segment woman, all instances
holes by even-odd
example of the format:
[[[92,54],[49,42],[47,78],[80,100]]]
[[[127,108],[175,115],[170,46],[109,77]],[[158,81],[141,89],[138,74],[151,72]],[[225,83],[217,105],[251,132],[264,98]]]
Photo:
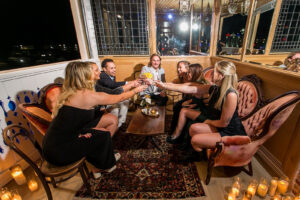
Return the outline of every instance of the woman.
[[[177,102],[173,107],[173,115],[171,123],[170,132],[171,133],[173,133],[178,123],[179,116],[183,106],[192,108],[196,107],[194,105],[190,105],[192,97],[190,96],[192,95],[183,95],[183,99]],[[203,69],[201,65],[197,63],[193,64],[188,65],[188,69],[183,76],[185,80],[184,82],[198,82],[202,74],[202,69]],[[180,61],[183,62],[185,61]],[[180,72],[179,75],[181,74]]]
[[[177,70],[178,76],[178,80],[175,81],[175,83],[183,83],[187,81],[188,80],[185,80],[187,72],[188,74],[190,62],[186,61],[179,61],[177,64]]]
[[[72,62],[67,65],[65,72],[65,79],[62,92],[59,97],[56,105],[53,111],[53,120],[48,129],[43,141],[43,152],[46,160],[55,165],[66,165],[79,160],[84,156],[95,167],[93,171],[96,178],[100,176],[101,169],[110,172],[115,169],[116,160],[120,159],[120,154],[114,154],[112,146],[111,136],[114,134],[117,124],[117,119],[113,115],[104,113],[94,107],[100,105],[114,104],[129,98],[135,94],[144,90],[146,86],[140,86],[128,92],[123,93],[119,95],[110,95],[103,93],[94,91],[95,78],[98,74],[99,69],[91,64],[83,62]]]
[[[237,84],[237,78],[235,65],[231,62],[223,61],[215,63],[213,78],[214,85],[195,85],[195,86],[184,84],[174,84],[157,82],[157,85],[163,88],[196,95],[199,96],[204,96],[209,94],[209,99],[207,107],[199,113],[192,113],[190,117],[196,118],[200,123],[193,124],[190,128],[191,144],[196,151],[200,151],[204,148],[213,148],[216,146],[216,142],[222,141],[222,137],[236,135],[246,135],[244,128],[238,115],[238,94],[236,90]],[[172,140],[176,139],[178,135],[173,135]]]

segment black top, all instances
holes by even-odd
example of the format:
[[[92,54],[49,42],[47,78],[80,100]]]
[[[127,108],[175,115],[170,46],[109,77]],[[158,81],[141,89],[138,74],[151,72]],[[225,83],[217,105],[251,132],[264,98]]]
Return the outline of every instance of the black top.
[[[247,135],[244,128],[242,123],[238,115],[238,102],[237,105],[233,115],[227,127],[221,128],[217,128],[223,138],[223,136],[244,135]],[[209,103],[209,109],[214,115],[218,115],[218,119],[220,119],[222,111],[222,109],[225,97],[230,93],[232,92],[236,93],[236,91],[232,88],[230,88],[227,90],[221,105],[221,110],[218,110],[214,108],[214,106],[218,99],[220,95],[220,87],[216,86],[212,86],[209,91],[211,92],[209,92],[211,96]]]
[[[126,83],[125,81],[121,82],[117,82],[115,81],[115,77],[113,77],[113,79],[107,74],[106,73],[102,71],[100,74],[100,78],[97,82],[98,85],[101,85],[108,88],[113,89],[114,89],[121,86],[125,85]]]
[[[99,109],[82,109],[70,106],[63,105],[56,116],[51,123],[47,131],[43,140],[43,153],[46,160],[51,163],[57,165],[65,165],[79,160],[83,157],[86,157],[89,162],[99,169],[106,169],[112,167],[115,163],[112,145],[110,131],[101,131],[93,128],[97,126],[103,114]],[[79,137],[80,134],[85,134],[88,133],[92,134],[90,138],[83,137]]]
[[[195,120],[199,122],[203,122],[207,119],[214,120],[219,120],[221,116],[223,104],[225,98],[228,94],[232,92],[236,93],[236,91],[232,88],[228,89],[222,102],[221,106],[221,110],[219,110],[214,107],[220,95],[220,87],[214,85],[210,87],[209,92],[210,97],[208,102],[206,105],[203,101],[203,99],[195,98],[193,98],[193,103],[196,103],[197,105],[200,109],[201,114]],[[223,128],[217,128],[222,137],[224,136],[243,135],[247,135],[244,128],[238,115],[238,103],[228,126]]]

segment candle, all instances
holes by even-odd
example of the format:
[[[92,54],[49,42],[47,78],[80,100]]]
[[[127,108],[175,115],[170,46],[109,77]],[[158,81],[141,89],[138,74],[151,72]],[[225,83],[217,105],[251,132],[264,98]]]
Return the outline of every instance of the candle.
[[[293,197],[290,195],[286,195],[283,200],[293,200]]]
[[[231,192],[236,196],[239,196],[240,190],[240,181],[239,183],[240,179],[239,177],[235,177],[235,180],[233,184]]]
[[[12,192],[12,196],[11,200],[22,200],[22,199],[17,190],[13,190]]]
[[[270,184],[269,193],[270,196],[274,196],[277,188],[278,182],[278,178],[277,177],[273,177]]]
[[[11,174],[14,179],[18,185],[20,185],[25,184],[27,180],[26,181],[26,177],[25,177],[21,168],[19,165],[17,165],[15,166],[11,168],[10,167]]]
[[[14,194],[12,198],[12,200],[22,200],[21,196],[18,194]]]
[[[283,179],[279,181],[278,184],[277,189],[280,194],[285,194],[287,192],[288,186],[289,184],[288,179],[283,180]]]
[[[252,195],[250,194],[246,191],[245,192],[243,196],[243,199],[241,200],[251,200],[252,199]]]
[[[252,197],[255,195],[257,187],[257,181],[256,180],[252,180],[249,185],[247,189],[247,191],[250,195],[251,194]]]
[[[257,190],[257,194],[261,197],[265,197],[267,193],[268,189],[268,187],[267,183],[265,179],[261,179],[260,184],[258,186]]]
[[[228,196],[227,200],[236,200],[236,197],[234,193],[230,192],[228,195]]]
[[[281,195],[277,194],[271,199],[274,200],[281,200]]]
[[[32,179],[28,181],[28,187],[31,192],[36,191],[38,188],[38,183],[33,179]]]
[[[11,200],[11,195],[10,190],[9,192],[7,188],[2,188],[1,193],[1,200]]]

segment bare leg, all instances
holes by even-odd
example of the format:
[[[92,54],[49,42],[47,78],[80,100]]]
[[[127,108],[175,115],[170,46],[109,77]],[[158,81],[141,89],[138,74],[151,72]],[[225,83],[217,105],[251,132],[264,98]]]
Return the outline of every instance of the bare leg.
[[[115,133],[118,127],[118,119],[115,115],[108,113],[104,113],[99,122],[95,128],[104,128],[108,131],[110,132],[112,138]]]
[[[203,133],[213,133],[218,132],[217,128],[214,127],[204,123],[194,123],[196,124],[192,124],[189,130],[190,136],[193,137],[195,135]]]
[[[216,143],[221,141],[221,137],[219,133],[217,132],[215,133],[205,133],[194,135],[191,140],[191,144],[194,149],[194,150],[199,152],[202,151],[203,148],[212,148],[216,147]]]
[[[178,118],[178,123],[174,132],[171,137],[173,138],[173,139],[178,137],[181,134],[182,130],[184,127],[188,118],[194,120],[200,115],[200,112],[192,109],[186,108],[182,108],[180,112],[179,119]]]
[[[191,141],[192,147],[197,151],[202,151],[203,148],[212,148],[216,146],[216,142],[217,142],[221,141],[221,137],[216,128],[204,123],[196,123],[191,126],[189,131],[192,138]]]

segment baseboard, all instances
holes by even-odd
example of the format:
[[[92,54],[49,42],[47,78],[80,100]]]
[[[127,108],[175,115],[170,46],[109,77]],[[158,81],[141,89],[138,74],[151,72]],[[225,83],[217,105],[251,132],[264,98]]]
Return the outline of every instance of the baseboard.
[[[261,146],[257,152],[257,154],[256,154],[260,159],[260,161],[264,162],[263,164],[267,165],[267,166],[273,173],[274,174],[278,177],[284,177],[286,176],[283,171],[282,168],[282,163],[271,153],[270,152],[266,147],[262,146]]]

